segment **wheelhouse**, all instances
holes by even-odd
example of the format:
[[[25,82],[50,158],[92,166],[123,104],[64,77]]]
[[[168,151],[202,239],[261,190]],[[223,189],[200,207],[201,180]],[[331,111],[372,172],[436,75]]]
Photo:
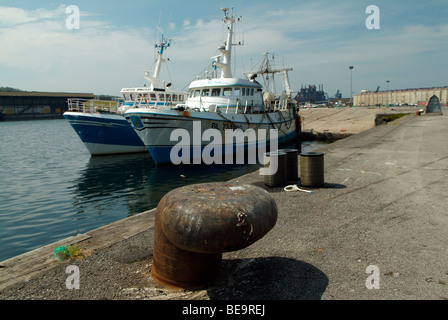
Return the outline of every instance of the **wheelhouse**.
[[[262,96],[262,88],[260,84],[253,81],[234,78],[232,79],[204,79],[195,81],[190,85],[188,98],[185,104],[177,105],[186,108],[213,112],[217,111],[226,113],[257,112],[263,111],[264,107]]]
[[[138,108],[147,108],[168,106],[172,106],[181,103],[185,102],[187,97],[187,93],[181,92],[158,90],[156,89],[151,91],[145,88],[131,88],[122,90],[124,101],[124,105],[133,107]]]

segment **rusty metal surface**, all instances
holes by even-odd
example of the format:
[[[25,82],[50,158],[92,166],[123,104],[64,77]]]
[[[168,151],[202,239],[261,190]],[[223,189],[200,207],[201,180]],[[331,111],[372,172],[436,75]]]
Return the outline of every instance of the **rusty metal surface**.
[[[155,278],[160,281],[182,287],[193,287],[212,280],[219,272],[221,261],[222,253],[242,249],[252,244],[261,238],[274,227],[277,220],[277,206],[271,195],[261,188],[250,185],[239,185],[227,183],[206,183],[187,186],[175,189],[165,195],[160,201],[156,211],[153,266],[152,273]]]
[[[200,254],[184,250],[177,247],[167,239],[160,225],[161,219],[156,214],[154,241],[152,274],[153,278],[163,284],[167,284],[178,287],[187,288],[199,288],[214,280],[219,273],[221,265],[222,253],[212,254]]]
[[[233,251],[244,248],[258,240],[274,227],[277,219],[277,206],[271,195],[259,187],[248,185],[235,185],[227,183],[210,183],[186,186],[172,191],[165,195],[159,204],[157,212],[161,217],[163,230],[167,238],[178,247],[190,251],[202,253],[212,253]]]

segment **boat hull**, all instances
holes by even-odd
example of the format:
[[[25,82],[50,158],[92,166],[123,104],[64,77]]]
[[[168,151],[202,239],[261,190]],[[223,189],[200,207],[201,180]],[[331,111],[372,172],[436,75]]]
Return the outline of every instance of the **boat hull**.
[[[220,158],[220,162],[214,161],[214,154],[208,158],[204,156],[205,146],[195,147],[190,146],[186,151],[191,156],[189,161],[181,162],[185,164],[232,164],[256,164],[256,161],[243,160],[242,162],[238,162],[234,157],[231,163],[230,163],[225,160],[225,156],[228,153],[225,146],[216,146],[215,149],[218,153],[224,157],[224,158]],[[171,146],[148,146],[147,149],[156,164],[173,164],[171,151],[173,147]],[[233,146],[230,153],[233,155],[237,156],[240,147],[241,147],[246,157],[250,149],[255,149],[259,152],[257,146],[246,144],[245,145],[239,146]],[[278,140],[278,145],[286,144],[297,137],[294,131]],[[271,141],[266,141],[266,148],[270,146]],[[255,159],[260,159],[261,154],[256,154]],[[196,153],[200,157],[195,157]],[[213,148],[213,146],[209,146],[209,148]],[[208,151],[206,155],[209,155]]]
[[[244,150],[244,152],[259,148],[260,145],[267,147],[274,142],[280,144],[286,143],[296,138],[295,114],[293,110],[278,111],[269,113],[249,114],[230,114],[209,112],[165,110],[151,110],[131,109],[126,112],[125,116],[134,128],[154,160],[158,164],[178,164],[181,157],[184,164],[192,163],[196,164],[203,163],[224,163],[229,164],[227,154],[237,155],[238,151]],[[232,133],[239,131],[243,135],[251,128],[256,135],[255,139],[247,138],[238,140]],[[271,130],[275,130],[277,134],[271,138]],[[221,162],[217,160],[220,156],[225,158]]]
[[[117,114],[99,114],[75,112],[65,112],[64,116],[75,131],[89,152],[92,156],[131,153],[147,152],[146,148],[141,140],[124,116]]]

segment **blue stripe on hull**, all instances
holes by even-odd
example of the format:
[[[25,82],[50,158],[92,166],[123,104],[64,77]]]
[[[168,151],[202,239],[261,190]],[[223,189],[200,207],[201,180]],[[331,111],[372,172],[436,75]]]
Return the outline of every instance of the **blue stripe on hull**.
[[[171,164],[172,162],[170,155],[172,147],[170,146],[151,147],[147,146],[147,149],[151,155],[156,164]],[[278,138],[278,144],[281,145],[286,143],[295,138],[296,132],[295,131],[283,136]],[[193,162],[193,158],[194,152],[193,147],[190,147],[189,153],[190,155],[190,164],[194,163]],[[202,156],[202,152],[205,147],[206,146],[196,147],[201,149],[200,154]],[[233,154],[235,155],[237,151],[235,145],[233,149]],[[223,156],[225,154],[223,146],[222,151]],[[245,151],[247,151],[247,145],[245,145]],[[247,159],[245,159],[245,163],[247,163]],[[200,152],[195,152],[199,154],[199,153]],[[223,162],[224,164],[224,157]],[[268,144],[269,146],[269,141]]]
[[[134,146],[144,146],[142,141],[125,118],[121,119],[114,119],[102,117],[83,116],[82,114],[78,115],[71,115],[64,114],[64,116],[84,143],[89,143],[113,145]]]

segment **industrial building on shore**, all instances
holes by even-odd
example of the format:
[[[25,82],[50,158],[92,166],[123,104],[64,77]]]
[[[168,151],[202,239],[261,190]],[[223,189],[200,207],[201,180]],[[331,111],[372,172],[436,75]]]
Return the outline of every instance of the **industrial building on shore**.
[[[394,90],[382,91],[375,91],[363,90],[358,94],[354,94],[353,105],[356,106],[362,107],[371,106],[405,105],[420,106],[426,106],[431,97],[435,95],[439,98],[441,105],[448,105],[448,86],[444,87],[423,88],[413,89]]]
[[[89,93],[62,93],[40,92],[18,91],[0,91],[0,120],[22,120],[49,119],[62,118],[64,112],[68,110],[67,99],[71,98],[86,99],[93,99],[95,94]]]

